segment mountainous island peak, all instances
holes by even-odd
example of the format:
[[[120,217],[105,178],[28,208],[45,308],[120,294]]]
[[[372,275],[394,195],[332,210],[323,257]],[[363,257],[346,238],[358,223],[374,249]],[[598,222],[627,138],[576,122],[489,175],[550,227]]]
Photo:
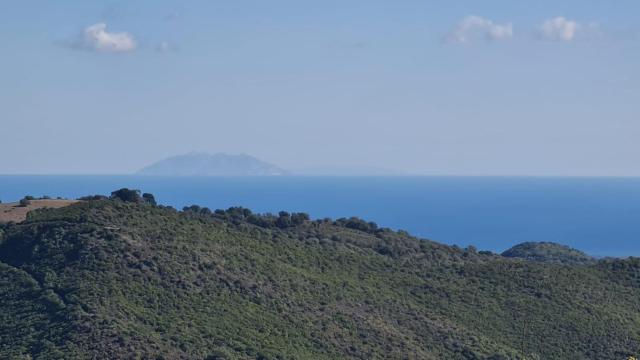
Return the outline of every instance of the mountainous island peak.
[[[290,174],[289,172],[275,165],[246,154],[234,154],[218,153],[212,154],[201,152],[191,152],[191,153],[170,157],[152,164],[138,171],[137,174],[142,175],[167,176],[278,176]]]

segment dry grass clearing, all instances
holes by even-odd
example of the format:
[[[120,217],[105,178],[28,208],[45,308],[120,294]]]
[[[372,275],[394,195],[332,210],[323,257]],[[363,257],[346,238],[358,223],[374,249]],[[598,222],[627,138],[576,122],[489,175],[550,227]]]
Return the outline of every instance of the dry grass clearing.
[[[10,203],[0,203],[0,223],[4,223],[12,221],[17,223],[25,220],[28,212],[40,208],[59,208],[67,206],[77,202],[77,200],[41,199],[43,200],[31,200],[29,205],[25,206],[21,206],[18,202]]]

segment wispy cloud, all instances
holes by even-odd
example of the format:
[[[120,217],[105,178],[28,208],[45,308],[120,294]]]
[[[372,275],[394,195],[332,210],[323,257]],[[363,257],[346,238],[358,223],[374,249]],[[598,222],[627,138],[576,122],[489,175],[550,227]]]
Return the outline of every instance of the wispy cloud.
[[[564,17],[556,17],[545,21],[541,24],[538,30],[539,39],[551,41],[569,42],[578,40],[587,41],[600,40],[605,38],[605,34],[600,26],[597,22],[591,22],[584,24],[574,20],[570,20]]]
[[[570,20],[563,17],[557,17],[555,18],[544,21],[540,27],[539,31],[542,39],[556,41],[573,41],[578,33],[582,29],[582,25],[576,21]]]
[[[131,52],[137,49],[137,44],[133,36],[126,32],[108,32],[106,23],[97,23],[86,28],[77,41],[71,45],[75,48],[91,51],[115,53]]]
[[[478,37],[483,37],[488,40],[494,40],[494,41],[511,39],[514,35],[513,26],[511,23],[501,24],[497,24],[491,20],[475,15],[470,15],[459,22],[444,39],[450,43],[467,43]]]

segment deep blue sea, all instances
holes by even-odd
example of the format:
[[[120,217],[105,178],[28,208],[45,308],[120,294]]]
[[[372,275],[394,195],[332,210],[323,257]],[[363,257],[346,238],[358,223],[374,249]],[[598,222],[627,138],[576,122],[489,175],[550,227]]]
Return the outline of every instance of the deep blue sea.
[[[130,187],[153,193],[159,203],[180,208],[186,205],[198,204],[213,209],[244,205],[256,212],[305,211],[315,218],[357,216],[385,227],[406,230],[419,237],[462,246],[473,245],[480,249],[500,252],[518,243],[526,241],[551,241],[570,245],[596,256],[640,256],[640,178],[537,178],[515,177],[272,177],[214,178],[115,176],[0,176],[0,200],[6,202],[18,200],[26,195],[74,198],[91,194],[108,194],[117,188]]]

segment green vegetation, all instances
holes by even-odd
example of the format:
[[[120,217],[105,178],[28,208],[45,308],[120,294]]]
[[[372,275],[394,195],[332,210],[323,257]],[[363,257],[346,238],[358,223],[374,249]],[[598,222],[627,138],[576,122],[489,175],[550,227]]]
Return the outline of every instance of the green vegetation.
[[[153,205],[157,205],[154,195],[149,193],[146,193],[142,194],[142,201],[149,204]]]
[[[112,192],[111,195],[111,199],[137,203],[143,202],[140,190],[133,190],[126,188],[122,188]]]
[[[502,256],[514,258],[519,258],[534,261],[559,263],[568,264],[581,264],[593,262],[594,258],[578,250],[559,244],[547,242],[527,242],[515,246],[512,248],[502,253]]]
[[[30,205],[31,204],[31,200],[26,197],[19,201],[19,206],[24,207],[26,207]]]
[[[598,359],[622,359],[640,353],[640,259],[610,260],[576,264],[530,261],[425,241],[357,219],[312,220],[304,213],[255,214],[244,208],[213,211],[193,205],[182,211],[141,201],[127,202],[117,196],[112,199],[99,198],[58,209],[41,209],[30,213],[25,223],[4,225],[0,230],[0,358],[73,359],[345,359]]]

